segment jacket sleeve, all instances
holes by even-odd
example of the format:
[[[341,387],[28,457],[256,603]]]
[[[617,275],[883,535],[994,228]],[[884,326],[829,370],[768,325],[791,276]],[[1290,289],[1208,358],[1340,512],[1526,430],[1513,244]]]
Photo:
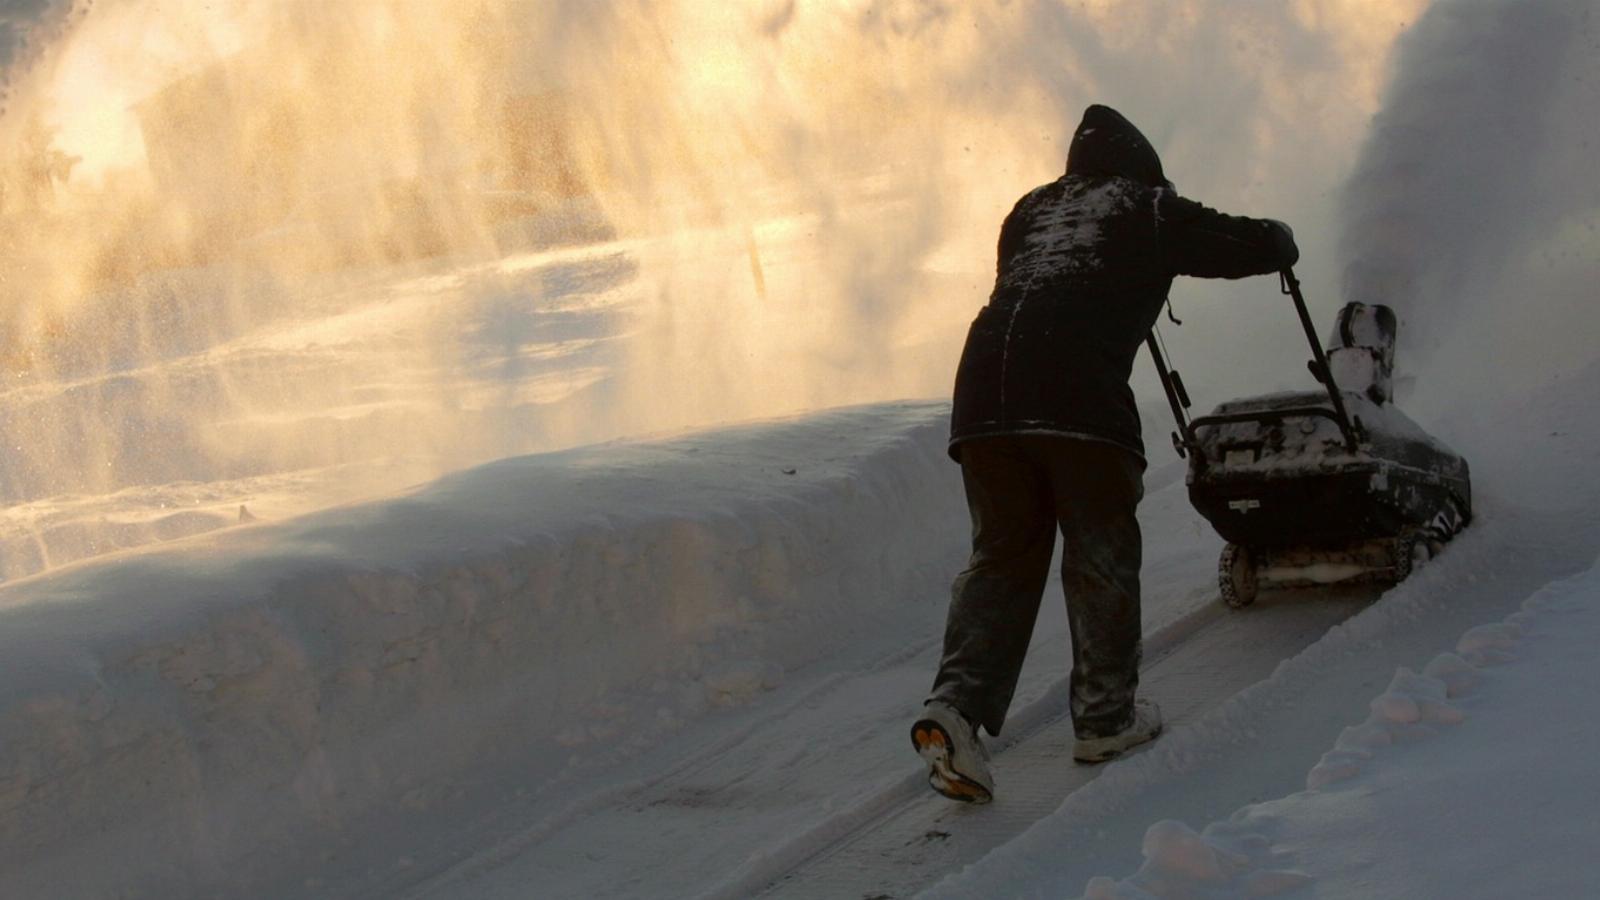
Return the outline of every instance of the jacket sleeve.
[[[1164,189],[1156,200],[1162,257],[1168,269],[1176,274],[1218,278],[1238,278],[1275,272],[1293,265],[1298,259],[1298,250],[1289,227],[1278,221],[1226,215]]]

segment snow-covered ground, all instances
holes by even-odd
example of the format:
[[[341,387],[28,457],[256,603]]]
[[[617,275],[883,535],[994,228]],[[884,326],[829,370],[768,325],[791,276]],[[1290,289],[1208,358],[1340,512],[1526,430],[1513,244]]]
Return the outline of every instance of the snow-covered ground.
[[[861,407],[782,422],[499,461],[387,500],[238,529],[15,582],[0,589],[8,672],[2,715],[7,886],[17,896],[530,896],[633,896],[749,893],[923,790],[902,732],[932,673],[948,580],[961,561],[966,525],[954,467],[943,454],[946,406],[940,402]],[[1539,591],[1578,607],[1593,596],[1592,577],[1544,587],[1590,567],[1600,549],[1600,496],[1579,474],[1596,461],[1596,429],[1583,422],[1600,370],[1592,366],[1500,408],[1495,430],[1460,430],[1452,439],[1477,462],[1480,520],[1431,566],[1249,687],[1175,728],[1148,752],[1109,766],[1028,831],[957,875],[934,864],[906,875],[908,889],[948,874],[933,896],[1105,894],[1112,883],[1089,878],[1137,868],[1141,845],[1151,860],[1130,883],[1149,893],[1313,884],[1337,897],[1369,893],[1377,875],[1350,860],[1387,858],[1448,803],[1455,826],[1492,830],[1582,783],[1586,741],[1523,741],[1528,716],[1576,696],[1538,674],[1582,645],[1595,616],[1516,616],[1527,679],[1485,670],[1465,694],[1466,669],[1499,659],[1502,620]],[[1146,505],[1148,632],[1189,634],[1194,615],[1218,612],[1209,578],[1218,542],[1188,508],[1174,464],[1153,467]],[[1046,714],[1066,667],[1059,594],[1049,601],[1018,700],[1019,722]],[[1414,866],[1396,895],[1434,895],[1468,882],[1442,855],[1436,868]],[[1519,827],[1520,846],[1550,866],[1567,840]],[[1383,826],[1340,830],[1340,822],[1394,810]],[[998,754],[999,785],[1026,779]],[[1575,861],[1549,877],[1582,881],[1587,869]],[[1566,645],[1532,640],[1559,622]],[[1472,766],[1473,791],[1443,776]]]
[[[1309,895],[1328,897],[1574,897],[1594,895],[1600,880],[1590,855],[1600,834],[1596,789],[1584,770],[1585,750],[1600,738],[1600,729],[1578,700],[1600,687],[1592,651],[1600,630],[1600,566],[1540,589],[1503,621],[1474,627],[1418,672],[1402,667],[1385,691],[1371,701],[1371,716],[1346,730],[1306,777],[1306,791],[1251,805],[1199,833],[1171,819],[1151,826],[1142,844],[1146,861],[1137,874],[1120,882],[1096,877],[1084,892],[1090,898],[1161,896],[1267,896],[1306,888]]]
[[[1401,406],[1472,462],[1477,519],[1443,554],[1394,590],[1275,595],[1237,614],[1215,600],[1216,537],[1187,504],[1182,465],[1164,446],[1166,407],[1146,389],[1145,616],[1148,691],[1172,713],[1170,731],[1148,749],[1099,769],[1072,766],[1064,739],[1067,637],[1059,586],[1051,586],[1006,734],[996,742],[997,803],[973,809],[931,796],[904,734],[934,672],[950,579],[963,564],[969,522],[944,441],[949,407],[939,397],[821,409],[821,398],[919,396],[931,370],[943,374],[992,261],[918,216],[936,211],[900,181],[803,173],[792,193],[829,189],[812,207],[786,200],[749,223],[705,216],[676,230],[250,282],[228,267],[149,272],[109,297],[53,373],[17,372],[0,391],[0,432],[20,435],[0,473],[0,897],[887,897],[1586,896],[1600,894],[1600,783],[1589,770],[1597,723],[1590,649],[1600,642],[1600,454],[1596,214],[1594,0],[1439,0],[1407,39],[1350,185],[1334,200],[1327,159],[1303,180],[1311,220],[1346,219],[1343,243],[1305,235],[1314,312],[1332,313],[1336,268],[1402,312]],[[1169,336],[1203,406],[1228,371],[1264,372],[1262,335],[1298,336],[1281,306],[1191,307],[1189,329]],[[1120,83],[1147,55],[1094,37],[1112,24],[1038,6],[1053,72],[1063,43]],[[1163,97],[1192,70],[1257,89],[1197,51],[1152,62]],[[1200,170],[1224,137],[1177,129],[1173,169]],[[1270,103],[1251,112],[1261,146],[1302,147]],[[1294,109],[1323,102],[1314,74],[1291,69]],[[1226,28],[1200,30],[1231,58],[1263,54]],[[914,44],[934,20],[889,16],[890,29]],[[807,414],[685,430],[757,409]],[[1093,81],[1047,84],[1072,110]],[[1225,289],[1271,302],[1264,279]],[[1257,174],[1222,184],[1252,197]]]
[[[393,499],[224,533],[178,548],[82,565],[0,588],[7,666],[3,726],[7,882],[36,893],[261,889],[266,897],[319,876],[314,848],[350,846],[349,854],[437,865],[445,823],[472,825],[489,798],[513,803],[493,815],[552,814],[593,794],[597,774],[644,753],[722,710],[743,707],[842,648],[861,656],[856,637],[897,636],[906,616],[934,623],[949,561],[958,559],[963,527],[937,404],[837,412],[810,420],[644,444],[622,444],[493,463]],[[349,877],[343,850],[325,864]]]

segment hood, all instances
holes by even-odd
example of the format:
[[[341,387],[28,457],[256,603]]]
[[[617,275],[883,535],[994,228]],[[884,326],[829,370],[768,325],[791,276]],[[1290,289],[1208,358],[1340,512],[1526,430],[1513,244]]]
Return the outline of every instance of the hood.
[[[1067,175],[1098,175],[1127,177],[1156,188],[1167,183],[1158,154],[1138,128],[1112,108],[1096,104],[1088,107],[1070,145],[1066,171]]]

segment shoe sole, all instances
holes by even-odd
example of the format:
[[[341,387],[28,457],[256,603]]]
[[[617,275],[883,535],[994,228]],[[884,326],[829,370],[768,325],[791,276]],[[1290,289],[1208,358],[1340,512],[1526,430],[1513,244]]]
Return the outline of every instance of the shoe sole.
[[[1082,756],[1074,755],[1074,761],[1081,765],[1095,765],[1113,760],[1128,752],[1151,742],[1161,735],[1163,728],[1159,726],[1150,735],[1125,747],[1113,750],[1095,756]]]
[[[992,800],[990,792],[980,784],[956,771],[951,763],[951,750],[953,743],[949,735],[939,723],[926,718],[913,724],[911,735],[913,746],[929,767],[929,784],[937,792],[950,799],[971,803],[986,803]]]

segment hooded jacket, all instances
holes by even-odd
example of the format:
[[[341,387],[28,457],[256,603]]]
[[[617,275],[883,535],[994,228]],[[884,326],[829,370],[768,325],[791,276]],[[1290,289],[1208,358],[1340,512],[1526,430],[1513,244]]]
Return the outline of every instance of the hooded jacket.
[[[1225,215],[1179,196],[1164,175],[1158,154],[1140,131],[1111,107],[1089,106],[1073,138],[1064,176],[1023,196],[1003,223],[998,244],[997,278],[991,296],[970,327],[956,378],[949,454],[959,461],[962,442],[994,435],[1045,434],[1109,442],[1144,457],[1139,418],[1128,382],[1135,354],[1155,322],[1175,276],[1238,278],[1277,271],[1293,264],[1299,255],[1288,227],[1274,221]]]

